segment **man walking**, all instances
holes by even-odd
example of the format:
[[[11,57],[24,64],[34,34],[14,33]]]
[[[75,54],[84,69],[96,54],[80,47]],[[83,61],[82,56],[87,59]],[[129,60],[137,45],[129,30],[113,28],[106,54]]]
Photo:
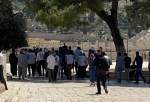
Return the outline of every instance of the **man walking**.
[[[129,75],[130,69],[131,59],[126,52],[125,54],[124,52],[124,56],[125,68],[126,80],[129,81],[130,77],[129,79]]]
[[[104,55],[100,52],[102,51],[98,51],[97,55],[94,61],[95,67],[96,65],[96,69],[97,83],[97,88],[98,92],[95,94],[101,94],[101,88],[100,83],[102,82],[103,87],[106,94],[108,94],[107,85],[106,84],[106,80],[108,69],[108,65],[107,61],[104,57]]]
[[[133,63],[135,65],[136,63],[136,75],[135,76],[136,84],[140,83],[139,82],[139,77],[140,75],[143,80],[145,84],[146,81],[142,73],[142,71],[143,59],[139,54],[138,50],[136,53],[136,56]]]

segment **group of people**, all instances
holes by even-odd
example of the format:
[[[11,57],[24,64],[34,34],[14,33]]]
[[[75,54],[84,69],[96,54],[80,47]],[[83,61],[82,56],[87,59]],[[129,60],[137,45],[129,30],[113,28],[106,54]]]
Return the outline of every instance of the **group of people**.
[[[64,76],[65,75],[68,80],[72,80],[72,69],[75,73],[76,70],[76,77],[79,78],[85,78],[86,76],[86,69],[88,65],[88,61],[86,56],[84,52],[82,51],[80,47],[77,47],[76,51],[75,49],[75,52],[69,47],[65,45],[56,50],[54,48],[50,49],[44,48],[45,49],[40,48],[28,49],[20,49],[18,53],[14,50],[12,50],[12,52],[9,57],[10,67],[12,75],[13,76],[17,76],[17,71],[18,73],[19,78],[24,80],[26,76],[30,76],[34,77],[36,73],[37,72],[39,76],[47,76],[49,77],[49,81],[56,81],[57,78],[63,78]],[[75,70],[74,68],[75,65]]]
[[[12,50],[12,52],[9,57],[10,67],[12,75],[13,76],[18,76],[19,78],[20,79],[25,80],[26,77],[33,77],[37,76],[48,77],[49,82],[54,82],[58,79],[63,79],[72,80],[73,76],[78,79],[83,79],[89,75],[90,81],[90,86],[94,86],[97,85],[97,90],[99,91],[95,94],[101,94],[101,89],[100,84],[102,83],[105,93],[108,93],[106,82],[109,77],[109,73],[110,65],[112,65],[112,61],[111,60],[103,50],[101,46],[98,50],[97,50],[93,47],[89,49],[88,54],[84,53],[84,51],[79,47],[78,47],[73,51],[71,47],[72,46],[68,46],[64,45],[65,46],[60,47],[56,50],[53,48],[50,49],[46,48],[38,48],[26,49]],[[135,80],[137,84],[139,81],[139,77],[141,76],[145,84],[146,81],[142,73],[142,69],[143,59],[140,55],[138,51],[137,50],[136,55],[136,56],[133,62],[132,62],[130,57],[125,53],[117,53],[116,64],[117,80],[120,84],[122,80],[122,74],[124,70],[125,72],[127,81],[131,80],[130,79],[130,72],[133,71],[132,67],[134,67],[134,70]],[[7,90],[7,86],[5,81],[3,80],[4,78],[0,76],[0,77],[6,88]],[[148,69],[149,67],[149,74],[150,72],[150,58],[149,60],[149,64]],[[4,69],[2,67],[1,69],[2,65],[0,61],[0,70]],[[87,68],[89,68],[89,74],[87,74]],[[148,82],[150,83],[150,79]]]
[[[141,55],[140,57],[140,52],[138,51],[136,51],[136,56],[133,60],[132,62],[131,57],[129,57],[127,53],[121,54],[123,53],[118,53],[116,60],[116,66],[118,78],[117,76],[118,80],[118,82],[121,83],[122,78],[123,74],[122,76],[123,71],[125,71],[126,79],[128,82],[130,79],[130,77],[134,77],[134,78],[136,82],[134,83],[138,84],[139,82],[139,78],[141,77],[145,84],[146,82],[146,78],[143,76],[142,71],[143,63],[143,59]],[[148,68],[149,72],[149,76],[148,83],[150,83],[150,51],[149,53]]]

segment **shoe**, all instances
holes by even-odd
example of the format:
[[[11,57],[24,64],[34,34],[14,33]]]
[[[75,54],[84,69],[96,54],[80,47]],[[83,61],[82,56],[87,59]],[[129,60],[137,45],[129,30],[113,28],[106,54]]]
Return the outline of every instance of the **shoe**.
[[[135,84],[139,84],[139,82],[135,82]]]
[[[96,95],[101,94],[100,92],[97,92]]]
[[[121,84],[121,81],[120,80],[116,82],[120,83],[118,84]]]
[[[104,89],[106,94],[108,94],[108,90],[106,89]]]

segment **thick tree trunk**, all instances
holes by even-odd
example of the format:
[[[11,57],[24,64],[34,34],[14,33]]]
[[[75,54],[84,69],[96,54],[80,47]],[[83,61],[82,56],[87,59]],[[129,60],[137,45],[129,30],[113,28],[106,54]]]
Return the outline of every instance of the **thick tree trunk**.
[[[108,24],[111,31],[111,33],[114,43],[116,50],[116,52],[119,52],[124,53],[126,51],[125,48],[124,44],[123,39],[121,36],[118,26],[111,21],[112,22],[106,23]]]
[[[125,52],[125,48],[124,43],[119,30],[118,25],[117,13],[118,9],[118,0],[112,0],[112,7],[110,11],[111,11],[111,13],[110,15],[107,11],[103,10],[99,11],[97,9],[93,9],[93,11],[97,13],[97,15],[105,21],[108,25],[111,31],[111,34],[116,48],[116,52],[121,52],[121,53]]]

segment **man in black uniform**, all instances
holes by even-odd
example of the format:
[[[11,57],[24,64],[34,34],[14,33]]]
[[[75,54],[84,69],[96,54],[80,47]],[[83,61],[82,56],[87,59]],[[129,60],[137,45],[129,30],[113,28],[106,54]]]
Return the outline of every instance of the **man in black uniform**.
[[[108,94],[108,92],[106,82],[107,75],[108,69],[109,67],[106,59],[105,59],[103,54],[98,50],[98,52],[94,61],[95,67],[96,65],[96,69],[97,83],[97,88],[98,92],[95,94],[101,94],[101,85],[100,87],[101,84],[100,83],[102,82],[103,87],[106,94]]]

